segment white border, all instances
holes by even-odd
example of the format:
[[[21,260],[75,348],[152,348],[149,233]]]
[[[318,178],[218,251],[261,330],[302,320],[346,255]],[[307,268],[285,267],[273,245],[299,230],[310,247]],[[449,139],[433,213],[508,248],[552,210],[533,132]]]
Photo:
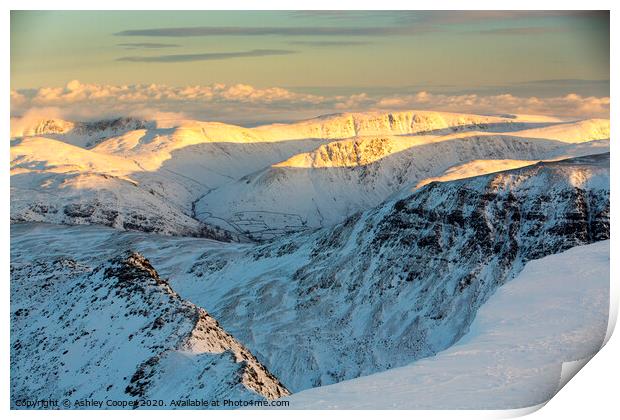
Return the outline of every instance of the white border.
[[[578,9],[611,10],[611,48],[617,45],[618,21],[613,7],[617,2],[593,0],[587,2],[526,0],[512,1],[471,0],[466,2],[445,0],[422,1],[390,0],[375,1],[365,0],[313,0],[297,1],[267,0],[257,1],[229,0],[217,2],[203,2],[184,0],[157,2],[150,0],[109,0],[105,2],[66,0],[46,1],[36,0],[8,1],[0,25],[3,35],[2,50],[4,59],[3,74],[5,95],[10,89],[10,9],[23,10],[51,9],[56,10],[190,10],[201,9],[224,10],[333,10],[348,9],[371,10],[404,10],[408,9],[453,10],[471,9],[476,10],[569,10]],[[560,418],[564,420],[591,418],[598,419],[613,418],[618,413],[617,392],[619,368],[620,341],[615,334],[598,354],[544,408],[535,412],[530,418],[543,419]],[[308,411],[236,411],[220,412],[184,411],[178,414],[183,417],[202,418],[228,418],[248,415],[256,419],[269,418],[293,418],[310,419],[318,416],[331,418],[354,417],[363,419],[372,417],[440,419],[467,418],[477,419],[509,417],[526,414],[532,410],[497,412],[464,411],[386,411],[322,411],[318,412]],[[9,222],[10,204],[8,199],[10,182],[8,148],[6,144],[7,154],[1,162],[3,174],[0,192],[5,199],[0,216],[3,241],[2,246],[2,299],[4,310],[3,332],[0,347],[3,356],[2,373],[4,380],[0,393],[1,408],[8,411],[9,403],[9,302]],[[619,292],[618,249],[613,238],[611,244],[612,313],[610,327],[616,322]],[[619,174],[613,158],[611,172],[612,177],[611,236],[617,238],[618,203],[615,192]],[[85,412],[37,412],[11,411],[8,415],[12,418],[31,418],[43,415],[53,417],[84,418]],[[166,412],[124,412],[113,413],[122,418],[137,417],[160,419],[171,415]],[[4,116],[1,123],[6,136],[9,132],[10,101],[6,96],[1,106]],[[611,119],[612,139],[619,119],[617,108],[612,105]],[[618,54],[611,54],[611,74],[619,74]],[[88,412],[89,417],[102,418],[114,415],[109,412]],[[617,86],[614,79],[611,84],[612,97],[616,98]],[[611,147],[614,157],[617,149],[613,138]]]

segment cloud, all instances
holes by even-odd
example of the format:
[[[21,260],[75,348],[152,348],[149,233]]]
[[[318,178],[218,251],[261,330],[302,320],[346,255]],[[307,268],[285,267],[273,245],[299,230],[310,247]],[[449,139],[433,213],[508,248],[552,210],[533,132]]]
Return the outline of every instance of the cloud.
[[[368,45],[372,42],[364,41],[289,41],[288,43],[292,45],[296,45],[318,47],[344,46],[355,46]]]
[[[322,19],[329,21],[353,21],[363,18],[388,19],[398,23],[417,22],[421,21],[440,24],[449,23],[478,22],[489,21],[560,17],[604,18],[609,16],[609,11],[583,10],[472,10],[414,11],[400,10],[396,11],[376,10],[370,11],[348,10],[304,10],[302,11],[291,11],[287,14],[294,18],[315,20]]]
[[[520,84],[543,85],[568,86],[582,85],[591,86],[602,86],[609,87],[610,81],[609,79],[547,79],[545,80],[534,80],[522,82],[518,82],[514,83],[515,85]]]
[[[288,27],[220,27],[205,26],[199,27],[155,28],[150,29],[126,30],[113,34],[119,36],[162,37],[198,37],[221,36],[271,36],[275,35],[282,36],[372,36],[405,35],[428,32],[429,28],[404,27],[400,26],[367,26],[361,27],[344,26]]]
[[[337,22],[358,22],[363,19],[377,21],[395,25],[404,26],[415,25],[419,28],[433,28],[438,31],[443,27],[454,25],[481,24],[515,21],[519,20],[526,21],[549,18],[573,18],[594,20],[601,24],[609,21],[609,11],[579,10],[495,10],[463,11],[359,11],[313,11],[292,11],[288,13],[292,18],[312,20],[312,22],[321,21],[332,23]]]
[[[558,11],[497,10],[493,11],[313,11],[289,12],[290,18],[308,19],[311,24],[307,26],[270,26],[254,27],[232,26],[207,26],[128,29],[113,34],[122,37],[162,37],[169,38],[192,37],[257,37],[270,36],[293,37],[361,37],[412,36],[454,30],[455,25],[468,34],[507,35],[536,35],[561,32],[571,25],[573,19],[588,20],[595,25],[609,25],[609,11],[560,10]],[[308,41],[300,41],[299,45],[322,47],[341,45],[335,43],[344,41],[332,41],[332,44]],[[501,28],[487,27],[497,23],[514,23],[515,27]],[[488,25],[480,30],[468,30],[467,25]],[[553,19],[562,26],[549,26],[548,19]],[[518,23],[529,25],[540,23],[536,26],[520,27]],[[326,25],[316,25],[317,20]],[[346,44],[351,46],[360,44]],[[570,25],[566,24],[571,19]]]
[[[413,11],[409,12],[399,13],[395,16],[395,20],[402,24],[406,24],[410,22],[416,22],[431,25],[441,25],[462,24],[511,21],[518,20],[527,20],[549,18],[579,18],[601,20],[609,20],[609,11],[583,10],[480,10],[478,11],[429,11],[417,12]]]
[[[503,28],[493,29],[474,31],[468,31],[464,33],[471,34],[494,35],[540,35],[554,33],[560,33],[565,32],[570,28],[564,27],[512,27],[508,28]]]
[[[19,106],[23,104],[27,101],[26,95],[25,95],[14,90],[11,90],[10,95],[10,100],[12,105]]]
[[[255,50],[235,52],[213,53],[189,54],[159,55],[161,56],[131,56],[118,58],[117,61],[136,62],[152,62],[169,63],[218,60],[223,60],[248,57],[258,57],[284,55],[293,54],[297,52],[292,50],[268,49],[257,49]]]
[[[297,117],[297,112],[306,112],[309,108],[324,111],[333,106],[334,99],[329,99],[322,96],[295,92],[279,87],[259,88],[244,84],[220,84],[173,87],[161,84],[116,85],[96,84],[89,84],[74,80],[61,87],[46,87],[35,89],[11,91],[11,116],[22,116],[34,109],[55,107],[54,116],[75,121],[90,120],[123,116],[136,116],[153,115],[157,113],[177,113],[196,119],[218,120],[227,122],[248,123],[266,120],[281,120],[284,114]]]
[[[417,108],[434,109],[457,112],[470,112],[488,114],[537,114],[580,119],[596,117],[609,118],[610,97],[585,97],[574,93],[558,97],[542,98],[533,96],[527,97],[520,97],[506,94],[482,96],[475,94],[454,95],[440,94],[434,94],[423,91],[413,95],[396,95],[380,99],[376,104],[378,108],[387,109],[400,108],[398,109]]]
[[[11,116],[46,114],[38,111],[42,108],[53,109],[53,115],[70,120],[88,120],[122,116],[174,115],[178,119],[182,116],[193,119],[245,124],[295,120],[334,112],[379,110],[390,111],[413,109],[427,109],[456,112],[490,114],[537,114],[579,119],[596,117],[609,118],[610,100],[608,96],[584,96],[573,93],[555,97],[518,96],[507,94],[482,95],[473,93],[457,94],[427,92],[423,90],[407,94],[389,94],[360,92],[348,95],[299,93],[293,90],[279,87],[260,88],[245,84],[217,84],[175,87],[159,84],[120,85],[88,84],[73,80],[63,87],[46,87],[38,89],[11,91]]]
[[[127,49],[156,49],[167,48],[180,47],[180,45],[176,44],[154,43],[145,42],[141,43],[120,43],[116,45],[123,47]]]

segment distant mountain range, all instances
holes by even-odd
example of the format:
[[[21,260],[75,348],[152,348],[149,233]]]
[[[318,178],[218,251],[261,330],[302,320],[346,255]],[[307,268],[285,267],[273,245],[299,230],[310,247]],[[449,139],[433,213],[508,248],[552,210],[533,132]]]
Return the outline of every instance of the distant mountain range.
[[[452,179],[473,161],[463,176],[473,176],[498,170],[497,161],[503,161],[499,170],[522,166],[541,160],[554,160],[609,151],[609,120],[562,122],[547,118],[523,117],[504,118],[423,111],[391,113],[338,114],[292,124],[277,124],[248,129],[219,123],[181,121],[169,128],[158,128],[161,123],[134,120],[129,118],[90,123],[45,120],[24,128],[14,138],[11,149],[12,198],[11,217],[13,221],[41,221],[70,224],[96,223],[117,228],[175,235],[212,237],[223,240],[265,240],[281,235],[335,224],[356,212],[372,208],[399,191],[450,174]]]

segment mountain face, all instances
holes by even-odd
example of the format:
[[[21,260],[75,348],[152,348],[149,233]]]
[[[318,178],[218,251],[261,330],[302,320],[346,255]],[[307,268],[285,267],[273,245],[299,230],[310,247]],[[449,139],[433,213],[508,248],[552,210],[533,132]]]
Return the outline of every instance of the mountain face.
[[[218,322],[202,309],[180,297],[141,254],[128,252],[94,268],[67,258],[45,259],[11,266],[11,392],[15,400],[42,394],[50,398],[138,400],[144,399],[183,400],[188,399],[275,399],[289,394],[286,388],[241,344],[219,326]]]
[[[222,324],[243,342],[293,391],[329,384],[406,364],[447,348],[465,333],[477,310],[496,289],[520,270],[525,262],[560,252],[572,247],[609,238],[609,154],[544,163],[509,171],[444,183],[433,183],[380,205],[375,209],[355,215],[335,227],[276,241],[250,250],[245,249],[207,252],[193,265],[185,278],[174,281],[194,301],[216,315]]]
[[[16,222],[34,221],[67,224],[101,224],[123,230],[137,230],[169,235],[209,237],[220,240],[237,240],[237,232],[223,232],[218,228],[205,223],[195,217],[195,203],[205,194],[214,188],[236,180],[250,171],[255,171],[292,155],[315,148],[322,140],[304,140],[293,142],[278,142],[256,143],[212,142],[199,131],[182,128],[176,130],[134,130],[120,137],[107,139],[98,146],[89,150],[47,137],[29,137],[11,142],[11,221]],[[75,207],[85,211],[74,211]]]
[[[610,240],[572,248],[564,252],[528,262],[517,276],[494,293],[478,311],[469,332],[452,346],[432,357],[420,360],[405,366],[323,387],[306,390],[286,398],[290,403],[289,409],[342,409],[493,410],[528,408],[530,412],[549,401],[577,372],[566,369],[564,363],[588,360],[596,354],[605,343],[608,331],[610,292]]]
[[[132,118],[115,118],[117,119],[95,121],[91,122],[72,122],[59,119],[45,119],[24,123],[12,120],[11,135],[11,139],[15,139],[29,137],[44,136],[63,141],[71,144],[89,149],[95,146],[104,139],[120,135],[133,130],[144,129],[148,127],[154,127],[153,123]]]
[[[551,122],[557,122],[552,119],[528,118],[524,119],[429,111],[404,111],[388,113],[374,112],[347,113],[328,115],[308,120],[290,124],[275,124],[257,127],[253,129],[258,133],[266,132],[275,133],[284,138],[297,138],[301,136],[308,138],[342,139],[360,136],[367,136],[391,134],[398,135],[421,134],[445,134],[463,131],[485,130],[494,131],[513,131],[519,129],[539,127],[547,125]]]
[[[408,138],[357,138],[323,145],[313,152],[295,156],[257,173],[246,176],[234,183],[207,193],[197,204],[197,215],[204,221],[230,230],[246,228],[255,239],[266,239],[293,230],[295,221],[291,217],[278,220],[273,216],[266,222],[268,229],[263,226],[264,219],[258,220],[257,215],[281,213],[283,209],[300,219],[299,229],[334,225],[353,214],[376,206],[392,195],[406,187],[440,175],[458,165],[478,160],[497,160],[530,161],[593,153],[592,149],[601,148],[600,152],[607,151],[608,143],[581,143],[583,150],[559,141],[496,134],[472,133],[466,136],[452,137],[445,139],[421,139],[416,136]],[[472,175],[493,172],[494,168],[478,165]]]
[[[601,119],[590,119],[575,122],[550,125],[539,128],[533,128],[521,131],[519,135],[535,138],[542,138],[573,143],[609,138],[610,136],[610,124],[609,120]]]

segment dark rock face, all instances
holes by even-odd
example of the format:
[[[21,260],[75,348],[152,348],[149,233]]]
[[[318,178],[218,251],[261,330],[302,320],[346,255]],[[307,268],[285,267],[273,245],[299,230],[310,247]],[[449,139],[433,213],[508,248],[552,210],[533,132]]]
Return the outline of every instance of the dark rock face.
[[[497,288],[520,271],[526,262],[578,246],[609,238],[608,155],[540,165],[452,182],[431,184],[414,193],[348,220],[332,229],[321,229],[309,238],[300,236],[260,247],[237,264],[244,264],[247,276],[235,279],[235,286],[216,301],[201,302],[255,353],[263,355],[266,365],[295,391],[313,386],[324,385],[405,364],[447,348],[465,334],[478,309]],[[245,311],[269,319],[274,333],[269,342],[260,336],[262,327],[233,316],[241,301]],[[205,285],[211,280],[222,288],[217,279],[227,278],[227,266],[215,272],[204,272]],[[291,275],[262,269],[270,258],[269,267],[273,267],[280,258],[289,258],[282,269]],[[272,344],[280,341],[299,344],[292,356],[288,347]],[[272,299],[274,289],[288,298]],[[201,264],[206,267],[217,263],[208,259]],[[292,249],[287,256],[278,251]]]
[[[64,224],[74,225],[79,224],[94,224],[117,228],[130,231],[137,231],[149,233],[168,234],[172,231],[175,236],[185,236],[206,238],[224,242],[231,242],[235,240],[231,233],[220,228],[187,218],[195,224],[194,228],[181,222],[177,223],[172,216],[167,220],[159,216],[145,215],[135,211],[124,209],[122,213],[106,204],[95,200],[66,204],[62,209],[62,218],[58,220]],[[46,215],[54,215],[59,212],[54,206],[43,203],[34,203],[28,207],[30,213],[42,216],[44,221]],[[32,221],[31,217],[18,215],[12,218],[12,222],[23,222]]]
[[[58,210],[55,206],[42,203],[34,203],[30,206],[30,210],[34,212],[35,213],[43,215],[51,213],[54,214],[58,212]]]
[[[64,214],[70,217],[81,218],[86,218],[92,216],[95,211],[95,206],[90,204],[72,203],[73,204],[66,205],[63,210]]]

